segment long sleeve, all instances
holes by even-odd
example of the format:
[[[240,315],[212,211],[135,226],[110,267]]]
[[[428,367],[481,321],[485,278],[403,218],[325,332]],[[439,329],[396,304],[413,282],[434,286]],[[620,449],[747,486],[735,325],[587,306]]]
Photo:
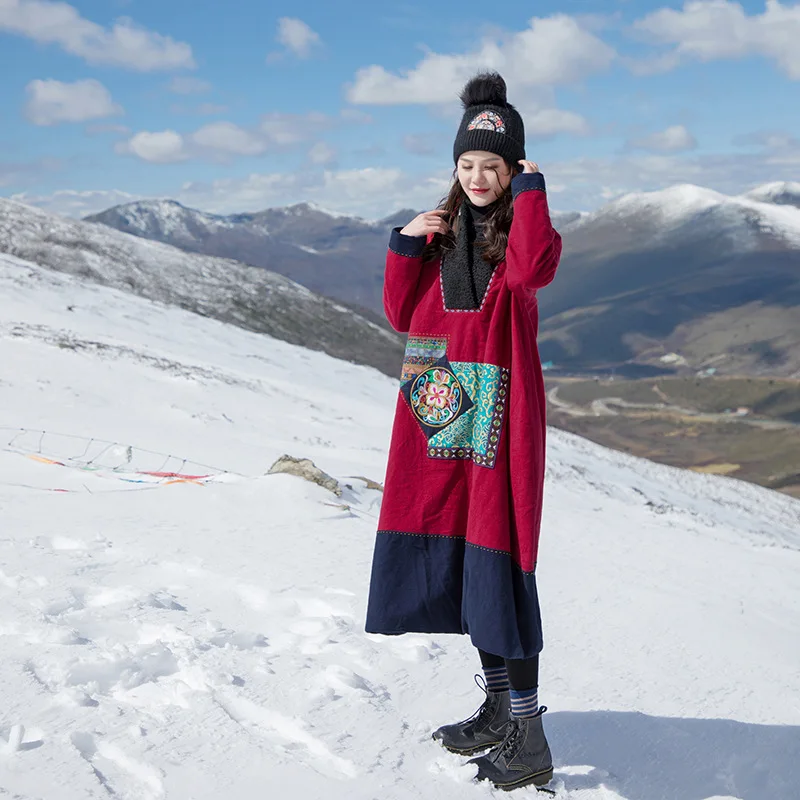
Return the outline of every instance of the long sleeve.
[[[540,173],[523,173],[513,177],[511,186],[514,198],[514,215],[506,251],[507,281],[510,291],[521,294],[544,287],[553,280],[559,263],[562,247],[561,237],[551,224],[545,188],[544,176]]]
[[[409,331],[413,312],[417,288],[422,268],[422,254],[427,240],[426,236],[410,236],[400,233],[400,228],[394,228],[391,235],[386,261],[383,295],[384,311],[389,322],[397,332],[405,333]]]

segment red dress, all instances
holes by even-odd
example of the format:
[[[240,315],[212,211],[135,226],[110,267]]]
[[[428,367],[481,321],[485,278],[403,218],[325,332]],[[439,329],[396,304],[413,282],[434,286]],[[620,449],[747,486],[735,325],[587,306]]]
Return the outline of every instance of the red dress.
[[[421,255],[426,239],[393,233],[386,264],[383,304],[388,320],[397,331],[409,333],[398,394],[372,569],[366,631],[388,635],[409,632],[468,633],[477,648],[507,658],[529,658],[541,652],[543,641],[535,574],[541,520],[545,466],[546,401],[537,341],[538,311],[537,290],[553,280],[561,254],[561,238],[551,224],[542,174],[526,172],[513,178],[514,214],[504,261],[496,266],[478,310],[446,309],[439,260],[423,263]]]

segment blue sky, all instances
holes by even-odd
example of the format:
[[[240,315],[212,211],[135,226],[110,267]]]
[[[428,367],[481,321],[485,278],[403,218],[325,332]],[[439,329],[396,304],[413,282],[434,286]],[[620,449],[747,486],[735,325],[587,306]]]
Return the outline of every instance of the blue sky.
[[[683,3],[623,0],[428,4],[409,0],[388,6],[360,0],[332,5],[300,0],[290,3],[137,0],[79,0],[70,4],[38,0],[0,0],[0,194],[62,213],[81,215],[141,197],[169,197],[210,212],[229,213],[307,201],[341,212],[376,218],[402,207],[432,207],[446,190],[452,168],[451,147],[460,116],[457,94],[466,79],[480,68],[497,68],[509,83],[509,98],[525,117],[528,157],[538,161],[548,180],[552,208],[591,209],[625,192],[653,190],[688,181],[733,194],[771,180],[800,180],[800,2],[705,0]]]

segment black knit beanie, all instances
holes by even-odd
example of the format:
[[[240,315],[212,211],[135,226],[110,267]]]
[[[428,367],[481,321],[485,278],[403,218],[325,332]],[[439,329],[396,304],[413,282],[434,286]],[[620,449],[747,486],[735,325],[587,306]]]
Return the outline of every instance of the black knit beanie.
[[[507,88],[504,80],[497,72],[484,72],[473,77],[465,86],[461,93],[460,98],[465,110],[454,144],[454,159],[456,163],[464,152],[475,150],[487,151],[497,154],[513,165],[525,157],[525,138],[523,121],[519,113],[506,99]]]

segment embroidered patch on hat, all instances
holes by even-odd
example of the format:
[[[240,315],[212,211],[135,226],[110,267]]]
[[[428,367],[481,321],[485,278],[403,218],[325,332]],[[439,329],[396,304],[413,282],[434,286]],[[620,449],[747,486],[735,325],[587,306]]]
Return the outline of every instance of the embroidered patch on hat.
[[[488,130],[503,134],[506,132],[506,126],[502,116],[491,110],[484,110],[475,116],[467,126],[467,130]]]

